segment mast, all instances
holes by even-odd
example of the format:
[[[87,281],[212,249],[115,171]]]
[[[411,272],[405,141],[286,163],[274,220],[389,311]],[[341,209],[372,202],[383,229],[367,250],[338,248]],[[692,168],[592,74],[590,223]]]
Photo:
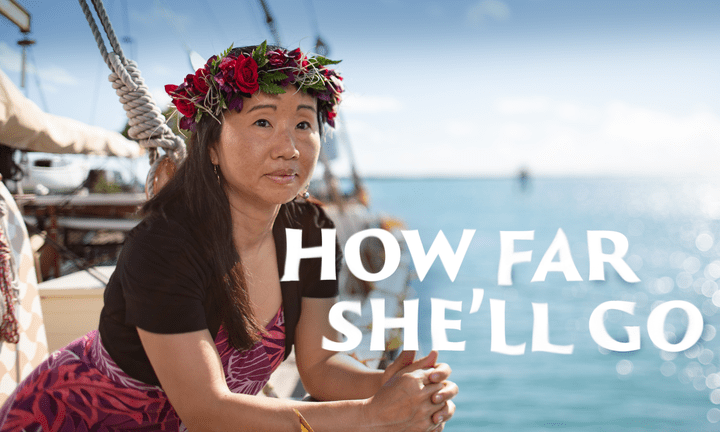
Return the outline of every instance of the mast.
[[[28,38],[27,34],[31,32],[31,18],[30,13],[14,0],[0,0],[0,13],[10,20],[14,24],[17,26],[24,36],[22,40],[18,41],[18,44],[22,49],[21,82],[21,88],[25,88],[26,64],[26,55],[27,47],[32,45],[36,42]]]

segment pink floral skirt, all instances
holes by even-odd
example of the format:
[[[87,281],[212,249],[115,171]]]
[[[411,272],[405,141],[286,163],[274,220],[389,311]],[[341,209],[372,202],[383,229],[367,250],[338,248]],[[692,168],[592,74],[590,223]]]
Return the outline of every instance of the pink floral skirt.
[[[163,390],[157,386],[147,384],[130,377],[117,366],[103,346],[97,331],[93,331],[55,352],[22,382],[0,410],[0,431],[180,431],[185,429]],[[281,308],[276,316],[267,326],[268,334],[249,351],[237,351],[229,345],[227,332],[221,327],[215,340],[222,362],[228,386],[232,392],[255,395],[264,387],[273,372],[284,358],[284,315]]]

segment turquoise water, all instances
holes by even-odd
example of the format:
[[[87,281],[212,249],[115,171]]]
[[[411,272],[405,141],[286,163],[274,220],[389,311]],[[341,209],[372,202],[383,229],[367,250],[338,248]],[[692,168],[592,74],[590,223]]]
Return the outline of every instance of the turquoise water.
[[[420,350],[430,350],[430,298],[462,301],[462,311],[447,311],[447,319],[461,320],[462,330],[447,330],[449,341],[466,341],[465,351],[441,352],[441,360],[452,365],[454,381],[460,386],[455,417],[448,425],[446,431],[541,431],[561,429],[577,431],[720,431],[720,336],[714,337],[720,323],[718,281],[720,277],[720,184],[708,179],[533,179],[524,191],[514,179],[454,179],[392,180],[372,179],[367,182],[373,207],[405,220],[408,229],[418,229],[426,249],[441,229],[455,249],[465,228],[477,230],[455,281],[451,281],[438,259],[422,282],[416,280],[413,286],[420,303]],[[686,300],[703,313],[704,332],[696,345],[682,353],[666,353],[655,346],[647,333],[647,317],[658,304],[673,300]],[[627,283],[609,265],[605,266],[606,281],[588,281],[587,230],[607,230],[622,233],[630,243],[625,259],[641,282]],[[621,343],[629,340],[624,326],[641,327],[641,349],[624,353],[600,348],[590,335],[588,325],[591,312],[601,303],[614,300],[635,302],[634,315],[612,310],[604,321],[609,334]],[[559,229],[567,235],[572,259],[583,281],[567,282],[561,272],[550,272],[544,282],[531,282],[532,276]],[[534,230],[534,241],[516,241],[516,250],[533,250],[531,262],[514,265],[513,286],[499,286],[497,277],[500,252],[500,231],[527,231]],[[532,351],[533,303],[548,304],[549,341],[554,344],[575,346],[571,355]],[[524,355],[508,355],[491,351],[490,299],[505,300],[505,329],[507,345],[526,343]],[[664,330],[669,343],[682,341],[688,321],[682,310],[675,309],[668,314]],[[484,299],[477,313],[469,313],[474,288],[484,289]],[[612,244],[602,244],[606,253],[612,252]]]

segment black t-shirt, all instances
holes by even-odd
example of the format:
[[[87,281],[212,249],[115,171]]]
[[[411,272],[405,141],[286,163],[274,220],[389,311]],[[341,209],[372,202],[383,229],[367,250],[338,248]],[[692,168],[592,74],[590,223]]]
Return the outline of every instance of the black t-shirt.
[[[211,276],[206,257],[201,256],[199,247],[181,218],[176,219],[149,216],[129,233],[118,261],[116,269],[109,281],[104,294],[104,307],[101,314],[99,330],[104,346],[117,365],[130,376],[146,383],[160,385],[157,377],[141,344],[136,327],[155,333],[170,334],[208,329],[214,339],[221,324],[217,312],[211,310],[210,287]],[[286,334],[286,358],[291,352],[296,325],[299,320],[301,297],[328,298],[338,295],[338,280],[320,280],[321,258],[301,259],[298,282],[281,282]],[[282,279],[286,252],[286,228],[302,229],[303,248],[322,245],[321,228],[335,228],[333,223],[319,206],[302,201],[294,201],[281,206],[273,228],[279,275]],[[341,251],[336,244],[336,275],[340,268]]]

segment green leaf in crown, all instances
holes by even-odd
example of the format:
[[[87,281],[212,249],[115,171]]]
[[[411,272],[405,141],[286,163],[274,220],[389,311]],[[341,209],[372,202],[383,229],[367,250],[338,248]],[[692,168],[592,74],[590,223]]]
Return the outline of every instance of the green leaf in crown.
[[[259,90],[265,93],[270,94],[281,94],[285,93],[285,90],[281,87],[275,83],[261,82],[259,88]]]

